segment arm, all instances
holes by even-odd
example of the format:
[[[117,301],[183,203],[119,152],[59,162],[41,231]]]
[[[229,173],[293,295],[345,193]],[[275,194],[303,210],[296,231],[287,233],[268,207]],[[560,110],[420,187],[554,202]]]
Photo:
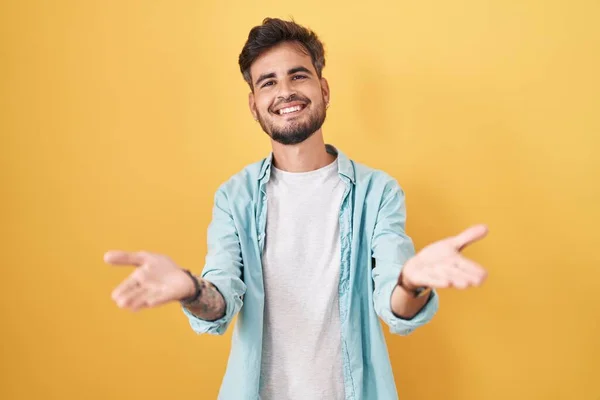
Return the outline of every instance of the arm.
[[[194,305],[182,307],[183,312],[188,316],[191,327],[197,334],[206,333],[220,335],[224,334],[232,320],[242,307],[246,286],[242,279],[242,261],[241,248],[238,235],[230,209],[226,193],[222,185],[217,191],[214,198],[212,220],[207,231],[207,241],[208,249],[204,267],[200,279],[200,283],[206,290]]]
[[[404,193],[395,180],[390,180],[386,186],[379,209],[372,240],[372,253],[373,263],[372,276],[374,283],[374,291],[373,298],[375,311],[390,328],[390,332],[402,335],[411,334],[416,328],[425,324],[431,320],[438,309],[439,302],[437,293],[434,289],[430,294],[424,298],[414,299],[403,289],[397,285],[398,278],[407,261],[415,255],[415,249],[412,241],[405,231],[406,214]]]
[[[230,213],[226,194],[220,189],[215,196],[215,205],[213,211],[213,219],[208,230],[208,252],[204,269],[201,277],[197,278],[200,288],[199,298],[183,306],[183,311],[189,318],[190,324],[197,333],[223,334],[232,319],[242,306],[242,300],[247,288],[242,280],[242,267],[241,248],[233,219]],[[130,252],[116,250],[105,253],[104,258],[106,263],[117,266],[128,265],[136,266],[135,271],[113,291],[111,296],[118,306],[136,311],[143,309],[156,307],[168,302],[186,300],[196,294],[196,287],[189,275],[168,256],[144,251]]]
[[[404,194],[395,181],[388,184],[379,210],[373,240],[373,256],[376,262],[373,274],[375,285],[374,299],[376,311],[390,327],[393,333],[408,334],[418,327],[430,321],[438,308],[439,300],[435,288],[450,288],[465,289],[472,286],[480,286],[487,277],[487,271],[477,263],[464,257],[460,253],[465,247],[487,235],[487,226],[482,224],[472,226],[457,235],[443,239],[428,245],[416,254],[411,240],[404,232],[405,220]],[[413,298],[408,292],[418,287],[429,287],[433,290],[424,298]]]
[[[208,321],[214,321],[224,317],[225,315],[226,306],[225,299],[212,283],[202,278],[195,278],[198,279],[200,290],[200,296],[192,302],[184,303],[183,307],[196,317]]]
[[[392,313],[398,318],[409,320],[415,317],[420,310],[425,306],[429,299],[424,293],[422,297],[416,298],[409,292],[399,285],[396,285],[392,292],[391,301],[391,305]]]

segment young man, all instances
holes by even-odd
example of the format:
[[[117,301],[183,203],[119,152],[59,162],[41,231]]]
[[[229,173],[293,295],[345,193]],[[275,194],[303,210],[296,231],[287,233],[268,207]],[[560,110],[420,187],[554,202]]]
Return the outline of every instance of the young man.
[[[486,270],[460,255],[461,248],[485,236],[487,229],[484,225],[474,226],[456,236],[433,243],[417,253],[405,231],[405,203],[403,190],[391,176],[348,159],[341,151],[324,142],[322,130],[331,93],[322,73],[325,63],[323,46],[314,33],[292,22],[266,18],[261,25],[253,28],[239,58],[241,72],[250,87],[249,109],[270,139],[273,151],[268,158],[246,167],[218,188],[208,233],[208,253],[201,277],[195,277],[165,256],[143,252],[111,251],[104,256],[107,263],[139,266],[111,295],[119,306],[136,310],[179,300],[196,333],[224,334],[233,317],[238,314],[227,370],[220,389],[219,400],[255,399],[398,399],[379,316],[395,334],[406,335],[431,320],[438,307],[437,288],[478,286],[485,280]]]

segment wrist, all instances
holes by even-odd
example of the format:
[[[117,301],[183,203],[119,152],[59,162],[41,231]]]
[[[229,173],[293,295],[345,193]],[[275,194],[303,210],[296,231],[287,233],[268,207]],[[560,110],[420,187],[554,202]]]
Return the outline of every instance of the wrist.
[[[432,289],[431,287],[423,286],[414,286],[416,285],[402,283],[402,277],[400,277],[397,286],[399,287],[407,293],[412,297],[415,298],[419,298],[429,294],[429,293]]]
[[[406,271],[413,268],[413,259],[411,258],[406,262],[401,270],[398,280],[397,284],[402,288],[410,292],[413,292],[419,289],[419,286],[412,283],[406,276]]]
[[[200,297],[201,293],[201,286],[198,278],[193,275],[189,270],[181,269],[189,278],[189,282],[191,283],[190,289],[186,293],[183,298],[180,299],[180,302],[184,304],[188,304],[195,301]]]
[[[406,274],[404,272],[408,269],[414,268],[413,264],[414,262],[412,258],[406,262],[399,275],[397,285],[412,296],[416,298],[426,295],[431,289],[430,287],[415,284],[411,280],[406,278]]]

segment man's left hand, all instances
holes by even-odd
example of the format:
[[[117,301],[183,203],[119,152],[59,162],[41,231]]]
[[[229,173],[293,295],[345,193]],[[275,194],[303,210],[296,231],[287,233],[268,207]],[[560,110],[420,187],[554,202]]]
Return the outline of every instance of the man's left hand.
[[[487,271],[481,266],[473,261],[463,257],[460,253],[466,246],[485,237],[489,231],[486,225],[476,225],[467,229],[458,235],[435,242],[425,247],[413,257],[407,261],[399,277],[399,283],[408,290],[413,290],[419,287],[445,288],[452,287],[464,289],[470,286],[480,286],[487,277]]]

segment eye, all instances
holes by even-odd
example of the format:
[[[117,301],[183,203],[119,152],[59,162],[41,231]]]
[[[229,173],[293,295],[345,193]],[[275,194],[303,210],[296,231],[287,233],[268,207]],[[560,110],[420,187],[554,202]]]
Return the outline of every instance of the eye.
[[[262,85],[261,88],[267,87],[268,86],[272,86],[273,83],[274,85],[274,81],[268,81]]]
[[[296,78],[301,79],[306,79],[307,77],[303,75],[296,75],[291,79],[296,80]]]

